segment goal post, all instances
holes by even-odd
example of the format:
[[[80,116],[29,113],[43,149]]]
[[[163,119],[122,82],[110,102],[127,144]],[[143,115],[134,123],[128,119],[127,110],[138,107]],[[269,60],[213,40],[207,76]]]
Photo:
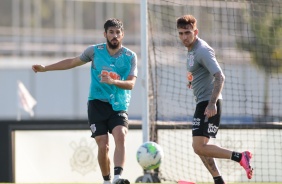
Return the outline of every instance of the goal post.
[[[199,37],[205,40],[215,50],[216,56],[224,72],[226,79],[223,91],[223,105],[221,125],[217,138],[210,141],[216,144],[235,151],[244,151],[249,148],[254,154],[253,165],[256,170],[252,182],[282,182],[282,150],[281,146],[282,128],[282,51],[282,2],[278,0],[267,1],[245,0],[188,0],[151,0],[146,2],[148,19],[147,24],[148,48],[141,48],[148,51],[148,60],[145,65],[142,61],[142,70],[148,70],[148,88],[147,95],[148,109],[147,113],[149,132],[149,139],[158,142],[164,150],[164,161],[159,169],[161,180],[166,181],[191,180],[199,182],[209,182],[213,179],[192,149],[191,123],[196,105],[192,91],[186,87],[186,58],[187,50],[179,40],[176,27],[176,18],[186,14],[193,14],[198,20]],[[225,179],[229,182],[244,182],[248,181],[245,175],[245,171],[235,162],[228,160],[215,159]],[[141,37],[142,42],[147,37]]]
[[[140,20],[141,28],[141,50],[142,70],[142,76],[141,80],[142,90],[142,126],[143,138],[143,142],[145,142],[149,141],[149,99],[147,91],[149,91],[149,87],[148,82],[149,78],[148,77],[148,39],[147,18],[147,0],[140,0],[140,12],[141,22]]]

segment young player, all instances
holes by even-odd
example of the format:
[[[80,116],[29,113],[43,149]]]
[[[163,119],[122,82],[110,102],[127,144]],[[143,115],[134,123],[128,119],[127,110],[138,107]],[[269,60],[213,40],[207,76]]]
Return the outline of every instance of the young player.
[[[210,137],[215,138],[219,128],[220,122],[222,103],[222,97],[221,92],[223,88],[225,77],[221,68],[216,59],[214,51],[206,42],[198,37],[197,21],[193,15],[185,15],[177,19],[177,27],[180,40],[188,50],[187,67],[188,88],[192,89],[197,103],[192,127],[193,141],[193,147],[194,151],[200,158],[214,179],[214,184],[223,184],[225,183],[217,166],[214,158],[230,159],[239,163],[245,170],[248,178],[251,179],[253,175],[253,170],[250,164],[250,160],[252,155],[248,150],[241,153],[229,150],[209,143]]]

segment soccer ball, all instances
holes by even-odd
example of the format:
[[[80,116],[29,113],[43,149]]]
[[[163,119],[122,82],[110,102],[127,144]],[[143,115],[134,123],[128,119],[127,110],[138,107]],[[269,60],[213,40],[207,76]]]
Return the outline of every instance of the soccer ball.
[[[137,160],[140,166],[145,170],[150,170],[155,169],[159,167],[164,156],[163,150],[162,150],[161,146],[154,142],[149,141],[142,144],[139,148],[137,152]]]

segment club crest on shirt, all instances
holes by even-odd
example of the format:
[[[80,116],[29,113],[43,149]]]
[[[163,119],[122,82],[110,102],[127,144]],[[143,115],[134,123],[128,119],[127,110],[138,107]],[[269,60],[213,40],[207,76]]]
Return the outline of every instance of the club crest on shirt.
[[[189,54],[188,58],[188,62],[189,66],[193,66],[194,64],[194,55],[190,54]]]

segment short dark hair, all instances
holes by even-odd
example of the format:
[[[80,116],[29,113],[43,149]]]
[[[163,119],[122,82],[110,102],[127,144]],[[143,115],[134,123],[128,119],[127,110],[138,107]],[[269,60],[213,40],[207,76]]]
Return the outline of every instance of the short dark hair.
[[[113,18],[108,19],[105,23],[104,26],[105,33],[106,31],[107,33],[108,28],[111,27],[115,27],[122,30],[123,32],[123,25],[122,21],[118,20],[120,19]]]
[[[193,30],[197,29],[197,21],[195,17],[191,15],[184,15],[181,17],[177,18],[177,28],[184,28],[186,29],[189,24],[193,29]]]

